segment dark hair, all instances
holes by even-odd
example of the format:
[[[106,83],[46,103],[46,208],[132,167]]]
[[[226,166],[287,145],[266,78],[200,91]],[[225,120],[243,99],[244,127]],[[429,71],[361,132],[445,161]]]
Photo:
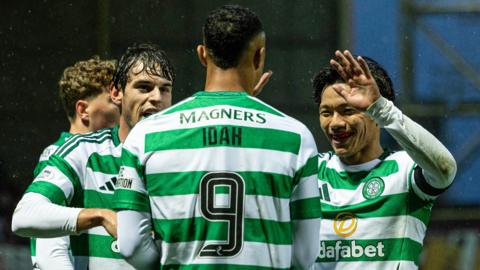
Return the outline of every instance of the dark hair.
[[[394,101],[395,99],[395,95],[391,79],[385,69],[378,63],[374,60],[368,57],[362,56],[362,57],[366,62],[379,88],[381,95],[389,100]],[[313,94],[314,100],[317,104],[320,104],[323,91],[327,86],[339,82],[345,82],[342,78],[334,68],[329,64],[322,68],[314,77],[312,81],[314,92]]]
[[[95,56],[90,59],[83,61],[78,61],[72,66],[67,67],[64,71],[58,83],[59,87],[59,96],[67,116],[71,120],[75,119],[76,114],[75,104],[78,100],[94,98],[103,92],[108,92],[108,88],[112,80],[115,69],[116,62],[113,60],[102,60],[97,56]]]
[[[143,64],[143,68],[137,74],[145,71],[150,75],[155,75],[169,80],[173,83],[175,79],[175,72],[173,66],[164,51],[160,49],[160,47],[154,44],[145,43],[141,44],[135,44],[127,48],[126,52],[122,56],[119,62],[113,78],[113,82],[114,86],[123,91],[125,88],[129,77],[129,72],[133,66],[139,62]]]
[[[216,66],[225,69],[237,66],[240,58],[249,41],[258,34],[263,32],[262,23],[256,14],[249,9],[236,5],[226,5],[213,11],[209,14],[203,27],[203,36],[205,45],[208,53],[212,58]]]

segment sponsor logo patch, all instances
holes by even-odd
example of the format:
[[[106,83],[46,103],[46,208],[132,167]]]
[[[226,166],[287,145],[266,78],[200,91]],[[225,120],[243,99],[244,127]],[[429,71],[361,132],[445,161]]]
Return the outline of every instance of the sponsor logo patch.
[[[334,220],[333,224],[334,230],[336,234],[342,237],[346,237],[350,236],[356,231],[357,227],[358,220],[355,216],[354,214],[347,212],[342,212],[338,214],[337,214]]]
[[[379,241],[375,243],[367,244],[361,244],[354,240],[350,241],[346,240],[339,240],[334,242],[326,241],[321,241],[320,246],[320,251],[319,255],[320,261],[338,261],[344,258],[346,258],[349,262],[348,258],[365,258],[364,260],[370,258],[376,258],[376,260],[385,257],[385,246],[383,242]]]
[[[131,189],[132,185],[133,179],[123,178],[118,178],[116,184],[116,188],[118,188]]]
[[[118,188],[131,189],[133,180],[132,178],[127,178],[125,175],[125,169],[122,165],[119,170],[118,177],[116,180],[116,184],[115,187]]]
[[[37,177],[47,180],[53,179],[54,175],[54,172],[49,169],[44,169],[40,175]]]

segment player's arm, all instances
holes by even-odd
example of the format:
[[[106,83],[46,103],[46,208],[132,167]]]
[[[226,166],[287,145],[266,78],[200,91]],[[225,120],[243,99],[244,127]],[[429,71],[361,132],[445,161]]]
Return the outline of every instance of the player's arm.
[[[57,147],[58,146],[50,145],[44,149],[34,170],[33,176],[34,178],[38,176],[47,165],[49,157],[54,151]]]
[[[144,182],[143,169],[136,152],[136,146],[130,146],[132,143],[130,138],[135,136],[131,133],[125,142],[122,151],[122,165],[118,177],[114,197],[114,207],[118,212],[118,244],[120,253],[128,263],[138,269],[154,269],[158,268],[160,253],[157,248],[151,234],[152,230],[149,201]]]
[[[67,235],[76,233],[77,231],[76,221],[79,214],[82,209],[63,207],[52,202],[46,197],[41,194],[30,192],[24,195],[17,205],[12,218],[12,231],[20,236],[29,237],[54,237]]]
[[[116,235],[116,213],[108,209],[92,208],[91,209],[67,207],[53,203],[47,198],[40,194],[31,192],[24,195],[18,204],[14,212],[12,219],[12,231],[20,236],[29,237],[55,237],[81,233],[79,232],[98,226],[103,226],[108,232],[114,236]]]
[[[158,265],[160,254],[155,244],[151,232],[152,232],[151,217],[149,213],[129,210],[122,210],[118,212],[118,219],[119,223],[118,228],[118,243],[121,255],[132,265],[139,269],[158,269]]]
[[[307,137],[302,139],[301,149],[298,157],[297,168],[294,179],[294,185],[290,205],[293,235],[292,256],[292,266],[296,269],[309,269],[314,263],[319,253],[320,233],[320,225],[321,209],[317,178],[318,166],[318,157],[315,143],[309,131]]]
[[[53,156],[49,158],[49,163],[30,185],[15,209],[12,219],[12,231],[20,236],[31,237],[54,237],[75,234],[87,229],[101,225],[105,227],[108,232],[115,235],[116,216],[115,212],[107,209],[86,209],[63,206],[70,203],[75,192],[75,186],[80,184],[75,182],[78,177],[73,176],[72,169],[61,157]]]
[[[343,53],[337,51],[336,55],[340,61],[331,60],[331,63],[350,86],[350,90],[341,87],[333,88],[353,106],[358,109],[365,112],[369,115],[382,127],[389,132],[398,143],[412,158],[420,167],[417,171],[415,177],[416,184],[421,190],[421,192],[433,197],[438,195],[448,187],[452,182],[456,173],[456,162],[451,154],[442,143],[429,132],[421,126],[403,114],[392,102],[381,96],[377,85],[365,61],[360,56],[356,59],[347,51]]]
[[[415,178],[416,186],[420,188],[422,192],[433,197],[440,195],[453,181],[456,171],[456,163],[452,155],[442,143],[434,136],[421,126],[406,116],[390,101],[382,97],[368,108],[367,113],[388,132],[419,166],[415,171]]]

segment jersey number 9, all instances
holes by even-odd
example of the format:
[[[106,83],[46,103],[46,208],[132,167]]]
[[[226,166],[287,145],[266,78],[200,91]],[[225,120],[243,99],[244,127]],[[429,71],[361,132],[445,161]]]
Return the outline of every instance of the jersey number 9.
[[[222,221],[228,223],[227,237],[227,241],[211,244],[207,244],[201,249],[199,257],[229,257],[234,256],[240,252],[243,246],[244,218],[245,183],[241,176],[232,172],[210,172],[203,176],[200,182],[200,195],[201,213],[208,221]],[[221,189],[223,194],[218,194]],[[220,200],[220,198],[226,198],[226,200]]]

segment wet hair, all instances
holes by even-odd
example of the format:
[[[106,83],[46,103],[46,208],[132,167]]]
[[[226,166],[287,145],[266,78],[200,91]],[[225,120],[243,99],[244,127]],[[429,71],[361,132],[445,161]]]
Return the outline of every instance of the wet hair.
[[[252,11],[238,5],[226,5],[216,9],[209,14],[203,27],[203,37],[207,52],[213,60],[214,64],[223,69],[227,69],[238,65],[241,56],[251,39],[263,31],[262,23],[256,14]]]
[[[112,80],[115,70],[116,62],[113,60],[100,60],[99,56],[95,56],[90,59],[76,62],[73,66],[67,67],[64,71],[59,81],[59,96],[63,107],[69,119],[75,119],[76,113],[75,105],[78,100],[93,98],[105,91],[108,92],[109,86]]]
[[[395,95],[391,79],[385,69],[378,63],[374,60],[368,57],[362,56],[362,57],[366,62],[379,88],[381,95],[386,98],[393,102],[395,99]],[[339,75],[337,71],[329,64],[321,69],[314,77],[312,81],[313,87],[314,89],[313,96],[315,103],[320,104],[321,102],[321,97],[324,90],[328,85],[334,84],[338,82],[344,82],[343,78]]]
[[[141,44],[135,44],[127,48],[126,52],[121,57],[114,75],[113,78],[113,85],[118,89],[124,90],[128,81],[131,69],[139,63],[143,64],[142,70],[138,71],[135,75],[144,71],[148,74],[158,76],[169,80],[173,83],[175,79],[175,72],[173,66],[164,51],[160,49],[160,47],[154,44],[146,43]]]

